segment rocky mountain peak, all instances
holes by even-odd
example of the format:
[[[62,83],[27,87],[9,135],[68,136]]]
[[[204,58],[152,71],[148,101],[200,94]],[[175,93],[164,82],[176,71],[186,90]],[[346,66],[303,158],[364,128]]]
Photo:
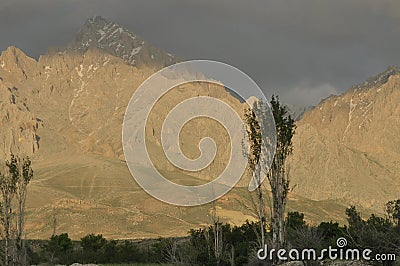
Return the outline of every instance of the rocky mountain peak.
[[[2,51],[1,56],[2,57],[17,57],[21,55],[24,55],[24,53],[18,48],[14,46],[10,46],[4,51]]]
[[[121,46],[117,46],[118,50],[122,45],[121,40],[123,40],[127,43],[132,43],[139,47],[143,43],[136,40],[136,36],[117,24],[110,21],[100,16],[95,16],[95,17],[88,19],[77,34],[75,41],[72,46],[77,49],[81,49],[86,50],[91,47],[105,48],[112,45],[114,41],[118,41]],[[128,37],[127,39],[124,37]]]
[[[87,20],[77,34],[74,41],[68,46],[68,50],[84,52],[91,48],[97,48],[122,59],[129,65],[138,66],[144,65],[157,68],[172,64],[178,60],[173,56],[159,49],[152,46],[135,34],[129,31],[120,25],[100,16],[96,16]]]
[[[400,74],[400,67],[396,66],[390,66],[383,72],[366,80],[365,82],[354,87],[354,88],[361,89],[369,89],[373,87],[382,85],[386,83],[389,79],[391,76]]]
[[[33,66],[36,62],[35,59],[29,57],[22,51],[18,47],[11,46],[1,53],[0,58],[0,69],[7,72],[16,74],[20,78],[27,79],[29,74],[32,70]]]
[[[97,15],[93,17],[88,19],[87,20],[85,24],[104,25],[103,26],[106,24],[108,24],[111,22],[105,18],[101,16],[99,16]]]

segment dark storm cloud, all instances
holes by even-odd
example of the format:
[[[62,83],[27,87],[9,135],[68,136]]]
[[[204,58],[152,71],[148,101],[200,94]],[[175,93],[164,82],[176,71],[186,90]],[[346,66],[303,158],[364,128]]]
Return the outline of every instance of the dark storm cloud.
[[[8,45],[14,45],[22,49],[30,55],[37,56],[45,51],[48,46],[62,45],[72,40],[75,33],[88,17],[95,15],[101,15],[117,22],[146,39],[151,43],[169,52],[188,59],[201,58],[219,60],[233,65],[243,70],[256,80],[268,93],[277,93],[287,102],[299,105],[315,104],[322,98],[332,93],[337,94],[392,65],[400,64],[400,2],[396,0],[391,1],[353,0],[320,1],[312,0],[293,1],[283,0],[270,1],[264,0],[149,0],[131,1],[115,0],[111,1],[93,0],[78,1],[42,0],[25,1],[15,0],[13,1],[0,1],[0,47],[3,51]]]

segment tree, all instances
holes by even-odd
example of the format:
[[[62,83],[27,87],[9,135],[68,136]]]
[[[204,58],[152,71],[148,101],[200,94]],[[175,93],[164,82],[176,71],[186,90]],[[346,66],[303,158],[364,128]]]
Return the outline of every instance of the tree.
[[[101,262],[101,254],[100,254],[104,246],[106,245],[107,241],[101,234],[96,235],[92,234],[89,234],[82,238],[81,239],[81,246],[83,249],[84,258],[84,262],[88,262],[93,263]]]
[[[394,254],[398,257],[400,250],[399,251],[400,241],[398,226],[388,217],[380,217],[372,213],[367,220],[363,220],[354,206],[352,206],[346,209],[346,213],[349,225],[348,224],[347,236],[350,241],[350,246],[362,249],[366,249],[367,248],[372,250],[372,257],[378,253],[383,254]],[[394,265],[394,261],[389,260],[378,262],[384,265]]]
[[[348,231],[350,236],[353,238],[355,242],[357,242],[357,238],[359,238],[362,232],[363,228],[365,222],[363,221],[359,212],[357,211],[355,206],[350,206],[352,207],[347,208],[345,212],[347,216],[348,225],[349,225]]]
[[[17,159],[12,155],[10,161],[6,161],[6,168],[0,175],[0,188],[2,196],[3,202],[2,207],[3,217],[2,222],[3,222],[5,242],[4,253],[4,265],[8,266],[10,259],[10,244],[11,236],[12,214],[12,201],[15,195],[17,188],[17,184],[19,176],[18,174]]]
[[[109,240],[111,241],[107,241],[107,242],[104,246],[104,261],[109,263],[116,262],[118,253],[118,249],[117,242],[116,240]]]
[[[395,200],[391,201],[390,201],[386,203],[386,208],[385,210],[388,217],[394,224],[399,225],[400,225],[400,199]]]
[[[258,200],[258,207],[256,207],[259,221],[260,228],[261,240],[260,247],[263,248],[265,244],[265,223],[264,204],[262,187],[261,185],[260,160],[262,145],[262,137],[261,126],[254,111],[248,108],[245,112],[245,119],[247,124],[247,128],[246,128],[249,140],[249,147],[250,151],[246,154],[248,161],[249,168],[254,177],[257,187],[256,191]],[[257,103],[252,107],[257,108]]]
[[[11,255],[16,262],[20,265],[26,265],[26,251],[23,239],[25,216],[25,206],[27,187],[33,176],[33,171],[31,167],[31,162],[29,157],[24,157],[21,161],[20,157],[11,154],[10,160],[6,160],[4,170],[0,174],[0,188],[3,202],[2,207],[3,219],[2,219],[4,230],[5,241],[4,256],[4,264],[9,265]],[[17,212],[12,212],[13,200],[15,197],[17,200]],[[15,225],[16,223],[16,228],[12,228],[14,218],[16,218]],[[15,246],[11,247],[11,240],[15,240],[14,242]],[[12,234],[13,231],[15,235]]]
[[[285,209],[287,201],[287,195],[289,191],[289,181],[286,162],[288,157],[293,151],[292,139],[295,133],[295,125],[294,120],[288,112],[286,106],[281,105],[278,97],[273,96],[270,102],[275,122],[277,138],[276,152],[270,169],[267,175],[271,188],[273,205],[272,208],[272,231],[273,237],[272,241],[276,248],[281,247],[284,243],[284,221]]]
[[[286,227],[295,230],[300,229],[305,227],[306,225],[306,223],[304,219],[304,215],[303,213],[295,212],[289,212],[286,221]]]
[[[336,240],[340,237],[344,235],[345,229],[345,228],[340,226],[338,222],[335,222],[331,221],[329,222],[321,222],[318,227],[318,228],[322,234],[325,242],[324,246],[329,246],[329,245],[333,246],[336,244]]]
[[[257,183],[257,192],[259,200],[259,206],[258,210],[263,244],[265,243],[264,235],[265,217],[263,210],[263,193],[261,187],[261,171],[263,171],[267,176],[271,190],[272,198],[271,214],[272,234],[272,240],[273,248],[278,248],[284,245],[285,237],[285,228],[284,223],[286,202],[289,189],[289,185],[288,170],[286,162],[288,157],[293,151],[292,138],[295,133],[295,125],[294,120],[288,112],[286,106],[282,106],[278,97],[272,96],[270,103],[276,131],[276,150],[270,168],[268,163],[271,154],[268,151],[271,141],[269,134],[263,134],[263,130],[268,130],[272,123],[268,117],[269,107],[264,103],[259,101],[254,103],[252,110],[248,109],[245,113],[245,117],[247,125],[247,131],[249,139],[250,151],[248,155],[249,168],[254,174],[255,179]],[[262,165],[262,170],[259,166]]]
[[[180,244],[178,239],[174,238],[160,238],[158,243],[153,244],[153,248],[154,248],[157,255],[153,257],[159,257],[159,260],[157,262],[163,262],[169,263],[173,265],[186,265],[190,264],[187,257],[184,255],[190,255],[190,249],[187,249],[187,246]]]
[[[71,251],[72,251],[73,245],[72,240],[69,238],[68,233],[63,233],[59,235],[52,235],[48,243],[45,248],[50,254],[50,262],[53,263],[55,258],[55,256],[59,260],[64,257]]]
[[[16,234],[17,232],[16,240],[18,255],[18,260],[20,264],[26,264],[26,253],[25,244],[23,240],[23,236],[25,221],[25,205],[26,201],[27,187],[29,183],[33,177],[33,171],[31,167],[31,162],[28,156],[22,159],[22,162],[18,156],[16,159],[18,170],[18,180],[16,186],[16,192],[18,204],[17,223],[17,227]]]
[[[189,231],[190,236],[188,245],[190,245],[186,252],[188,256],[182,265],[217,265],[218,262],[221,265],[247,265],[249,262],[249,256],[254,245],[254,240],[256,236],[255,230],[253,229],[259,225],[253,222],[246,221],[246,223],[241,226],[236,226],[232,227],[232,225],[220,223],[219,225],[219,229],[224,238],[223,245],[217,259],[215,252],[213,252],[212,247],[208,243],[212,239],[214,234],[217,234],[213,225],[208,227]],[[182,247],[181,244],[178,249]]]

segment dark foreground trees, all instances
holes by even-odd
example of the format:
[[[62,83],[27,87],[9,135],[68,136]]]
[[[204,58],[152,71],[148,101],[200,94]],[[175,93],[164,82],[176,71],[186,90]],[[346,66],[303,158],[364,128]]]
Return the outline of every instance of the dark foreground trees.
[[[45,249],[48,253],[48,258],[50,263],[54,263],[60,260],[64,261],[68,260],[69,257],[71,257],[71,253],[73,248],[73,244],[67,233],[62,233],[64,234],[57,235],[53,235],[50,239],[45,247]]]
[[[372,251],[371,257],[374,257],[378,254],[385,254],[385,256],[389,254],[396,254],[398,257],[400,253],[400,227],[397,219],[392,216],[396,217],[400,208],[400,200],[388,202],[385,217],[380,217],[374,214],[373,214],[366,220],[362,219],[360,214],[354,206],[346,209],[346,214],[348,218],[349,227],[345,227],[346,231],[345,234],[347,237],[349,247],[364,249],[371,249]],[[387,261],[381,261],[382,265],[394,265],[394,261],[389,260]],[[390,208],[393,203],[394,210]]]
[[[53,236],[47,241],[30,245],[32,249],[27,250],[33,264],[45,263],[69,265],[76,262],[81,263],[115,264],[122,263],[158,263],[172,265],[214,266],[218,264],[222,266],[243,265],[277,265],[285,261],[260,261],[256,255],[259,248],[257,239],[259,234],[260,226],[258,222],[247,222],[240,226],[234,226],[227,224],[219,223],[219,232],[215,231],[217,227],[213,225],[203,228],[190,230],[188,237],[151,239],[138,241],[118,240],[109,240],[100,235],[90,234],[84,237],[79,241],[72,241],[66,233]],[[397,218],[397,206],[388,209],[385,217],[380,217],[373,214],[367,219],[363,219],[356,208],[352,206],[346,210],[348,225],[340,225],[334,221],[323,222],[318,225],[311,225],[306,222],[304,214],[297,212],[289,212],[285,221],[285,249],[316,249],[318,256],[321,251],[329,247],[338,248],[337,241],[341,237],[347,239],[347,245],[343,248],[345,253],[347,249],[372,249],[371,258],[378,254],[393,254],[397,256],[396,261],[400,260],[400,227]],[[213,237],[215,233],[223,235],[220,253],[215,254]],[[362,265],[396,265],[394,260],[376,261],[362,261]],[[303,265],[320,265],[321,261],[311,260],[304,260]],[[272,232],[266,231],[267,237],[272,238]],[[330,261],[328,257],[324,257],[324,262]]]
[[[31,262],[36,264],[45,263],[50,263],[51,265],[60,264],[69,265],[75,263],[97,263],[101,264],[110,263],[160,263],[166,261],[165,252],[165,246],[161,244],[167,240],[145,240],[141,242],[137,241],[119,240],[109,240],[105,238],[100,234],[89,234],[80,239],[80,241],[72,241],[69,237],[67,233],[57,235],[53,235],[48,241],[43,242],[39,242],[35,245],[36,249],[31,253],[35,259]]]

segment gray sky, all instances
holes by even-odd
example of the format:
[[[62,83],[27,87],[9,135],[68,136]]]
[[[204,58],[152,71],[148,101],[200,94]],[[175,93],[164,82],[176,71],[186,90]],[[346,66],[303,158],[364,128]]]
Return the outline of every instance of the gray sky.
[[[233,65],[246,72],[269,94],[278,93],[285,102],[302,106],[315,104],[331,94],[339,94],[351,86],[362,82],[370,76],[383,71],[390,65],[400,65],[400,1],[396,0],[274,0],[132,0],[7,0],[0,0],[0,49],[4,50],[11,45],[17,46],[28,54],[35,57],[45,52],[48,46],[64,45],[73,39],[75,34],[86,19],[95,15],[101,15],[120,24],[156,46],[186,59],[210,59],[222,61]]]

